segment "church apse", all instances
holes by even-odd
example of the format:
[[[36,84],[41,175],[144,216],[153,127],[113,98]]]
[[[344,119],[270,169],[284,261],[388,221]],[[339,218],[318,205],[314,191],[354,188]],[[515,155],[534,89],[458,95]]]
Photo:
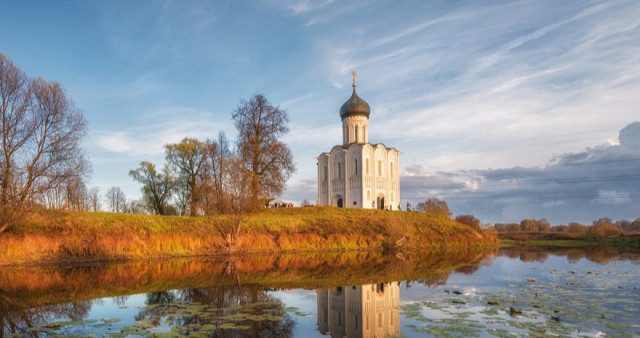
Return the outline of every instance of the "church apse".
[[[399,164],[399,158],[400,152],[381,143],[375,144],[369,143],[369,129],[368,122],[370,114],[370,107],[368,103],[357,95],[356,90],[355,71],[353,71],[353,91],[351,97],[341,106],[340,113],[343,130],[343,141],[341,145],[334,146],[330,152],[323,152],[317,157],[318,173],[318,196],[317,205],[326,205],[338,207],[365,208],[396,210],[400,203]]]
[[[368,338],[392,336],[400,334],[399,323],[399,282],[371,284],[357,286],[348,286],[316,290],[317,295],[318,319],[318,331],[324,335],[329,335],[333,337]]]

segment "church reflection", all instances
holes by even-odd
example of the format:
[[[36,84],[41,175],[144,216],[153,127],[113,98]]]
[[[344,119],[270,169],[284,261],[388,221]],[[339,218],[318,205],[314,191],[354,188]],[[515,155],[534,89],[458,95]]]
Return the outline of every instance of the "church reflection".
[[[389,283],[369,284],[360,286],[338,287],[327,289],[320,289],[316,290],[317,296],[318,318],[317,325],[320,333],[334,337],[360,337],[364,338],[373,337],[383,337],[400,334],[399,325],[399,281]]]

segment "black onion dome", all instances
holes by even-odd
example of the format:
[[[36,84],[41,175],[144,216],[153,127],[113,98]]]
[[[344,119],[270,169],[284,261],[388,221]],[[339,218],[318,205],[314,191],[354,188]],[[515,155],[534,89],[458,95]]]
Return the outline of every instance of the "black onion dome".
[[[369,118],[370,112],[370,107],[368,103],[357,95],[356,91],[354,86],[353,92],[351,97],[343,104],[340,110],[340,115],[341,119],[351,116],[356,116],[361,115]]]

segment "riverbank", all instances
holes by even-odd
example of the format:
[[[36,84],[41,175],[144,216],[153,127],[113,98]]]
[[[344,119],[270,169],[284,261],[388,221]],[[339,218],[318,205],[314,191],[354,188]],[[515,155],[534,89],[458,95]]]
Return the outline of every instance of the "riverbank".
[[[521,246],[569,248],[591,248],[589,247],[608,249],[606,248],[617,249],[635,249],[640,250],[640,238],[636,237],[620,237],[616,238],[612,238],[593,240],[595,239],[558,239],[552,240],[522,240],[500,239],[500,246],[512,246],[514,245]]]
[[[259,213],[241,216],[225,215],[214,217],[190,217],[38,210],[26,214],[21,222],[0,235],[0,265],[37,264],[68,262],[111,261],[227,254],[233,253],[298,252],[319,252],[360,250],[385,251],[483,246],[495,246],[499,243],[495,236],[442,216],[429,214],[356,209],[343,209],[328,207],[309,207],[305,208],[286,208],[265,210]],[[240,222],[239,232],[234,235],[231,229],[236,221]]]

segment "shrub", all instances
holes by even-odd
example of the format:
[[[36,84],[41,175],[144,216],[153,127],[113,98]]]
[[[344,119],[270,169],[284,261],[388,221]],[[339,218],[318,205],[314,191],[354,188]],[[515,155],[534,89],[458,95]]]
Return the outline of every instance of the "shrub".
[[[455,219],[456,221],[470,226],[474,228],[475,229],[479,230],[481,229],[480,225],[481,221],[474,216],[472,215],[457,215]]]
[[[622,233],[621,229],[614,225],[609,223],[600,223],[589,227],[587,231],[586,230],[586,235],[588,238],[597,239],[615,237],[619,237]]]

